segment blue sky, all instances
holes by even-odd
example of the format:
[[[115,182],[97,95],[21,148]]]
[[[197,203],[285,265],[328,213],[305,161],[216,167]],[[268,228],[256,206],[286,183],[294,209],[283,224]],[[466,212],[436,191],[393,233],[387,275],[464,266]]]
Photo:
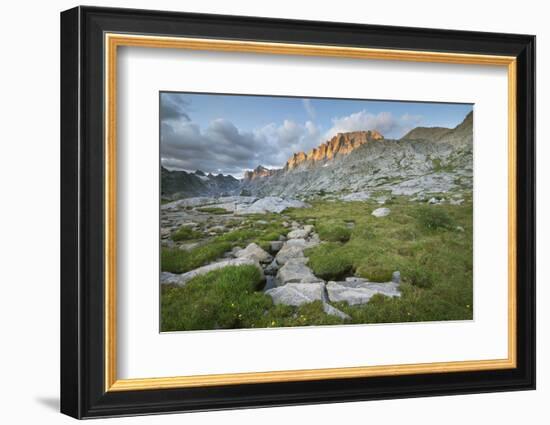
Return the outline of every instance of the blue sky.
[[[376,129],[388,139],[398,139],[416,126],[436,126],[452,128],[459,124],[472,109],[472,104],[433,103],[343,99],[302,98],[263,96],[204,94],[161,92],[160,97],[161,143],[161,156],[163,165],[172,169],[183,169],[189,171],[200,169],[206,172],[230,174],[240,178],[245,170],[253,168],[260,164],[272,168],[282,167],[288,158],[295,152],[308,151],[329,139],[338,132]]]

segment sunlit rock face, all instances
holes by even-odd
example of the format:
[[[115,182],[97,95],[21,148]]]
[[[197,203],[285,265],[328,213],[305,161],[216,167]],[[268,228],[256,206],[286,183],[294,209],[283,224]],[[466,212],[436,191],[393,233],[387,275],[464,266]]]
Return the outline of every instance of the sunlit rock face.
[[[270,176],[274,174],[276,170],[271,170],[263,166],[259,165],[258,167],[253,170],[244,172],[244,180],[248,181],[257,179],[257,178]]]
[[[301,152],[295,153],[287,162],[285,166],[285,170],[292,170],[298,167],[302,164],[307,164],[312,165],[317,162],[330,160],[340,155],[347,155],[359,147],[367,143],[382,140],[384,137],[378,132],[374,130],[362,131],[343,133],[339,133],[328,141],[313,149],[307,153]]]

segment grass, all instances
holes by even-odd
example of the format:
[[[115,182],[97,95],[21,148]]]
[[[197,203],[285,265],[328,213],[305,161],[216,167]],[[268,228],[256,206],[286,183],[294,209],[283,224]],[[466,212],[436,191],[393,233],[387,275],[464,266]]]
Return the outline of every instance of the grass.
[[[346,242],[350,239],[351,235],[351,230],[343,224],[334,223],[333,221],[329,223],[323,223],[318,225],[316,229],[321,239],[326,241],[337,242]]]
[[[353,323],[368,323],[472,319],[473,290],[472,279],[473,249],[472,244],[472,200],[467,196],[463,205],[427,205],[423,203],[409,202],[409,198],[396,196],[392,201],[390,215],[379,218],[371,216],[371,212],[380,206],[374,201],[358,202],[313,202],[312,209],[294,209],[289,212],[293,220],[315,219],[322,240],[332,240],[321,234],[320,229],[326,226],[330,229],[338,226],[339,220],[352,221],[356,224],[349,230],[350,236],[348,242],[328,242],[307,250],[306,255],[310,258],[309,265],[316,275],[327,280],[337,280],[353,274],[378,282],[390,281],[395,270],[401,271],[402,286],[402,298],[374,300],[365,305],[349,307],[346,303],[334,306],[351,315]],[[464,232],[457,231],[457,226],[464,228]]]
[[[251,319],[260,315],[271,305],[271,299],[260,292],[255,291],[261,287],[261,274],[255,266],[242,266],[238,267],[229,267],[211,272],[193,279],[184,287],[163,288],[161,296],[161,331],[208,329],[223,329],[243,327],[243,325],[249,323]]]
[[[205,238],[200,246],[187,251],[176,248],[169,248],[163,247],[161,251],[161,270],[176,273],[183,273],[194,269],[212,262],[222,257],[224,253],[237,246],[244,247],[253,242],[265,249],[269,250],[270,241],[278,240],[280,235],[284,235],[289,231],[281,224],[283,220],[277,214],[267,215],[250,216],[243,228],[233,230],[213,237]],[[198,232],[190,233],[184,227],[179,229],[177,233],[181,231],[180,239],[173,240],[184,240],[195,239],[206,236]]]
[[[173,241],[181,241],[192,240],[200,238],[202,235],[202,233],[198,231],[194,230],[188,226],[182,226],[175,232],[173,233],[171,237]]]
[[[169,248],[163,247],[161,250],[161,259],[162,271],[177,273],[183,273],[207,264],[220,257],[226,252],[230,250],[233,246],[228,242],[217,241],[197,247],[187,251],[176,248]]]
[[[372,211],[380,206],[374,200],[362,202],[342,202],[312,201],[312,208],[287,210],[283,216],[273,214],[247,217],[240,228],[208,239],[204,245],[187,252],[163,248],[162,254],[162,269],[180,273],[212,261],[234,246],[244,246],[252,241],[262,245],[288,231],[281,222],[295,220],[301,223],[313,223],[324,243],[306,250],[310,266],[316,275],[326,280],[339,280],[352,274],[381,282],[391,280],[392,272],[398,269],[401,273],[401,298],[374,297],[365,305],[350,306],[346,303],[333,303],[335,307],[347,313],[352,319],[345,322],[338,318],[324,313],[320,301],[297,307],[273,305],[271,298],[257,290],[262,284],[254,273],[255,268],[226,268],[192,280],[185,288],[166,287],[162,289],[162,330],[175,330],[301,326],[352,323],[384,323],[453,320],[468,320],[473,318],[473,291],[472,278],[473,246],[472,235],[473,223],[471,196],[465,196],[463,205],[429,205],[417,202],[410,202],[408,197],[397,196],[392,199],[389,216],[379,218],[372,216]],[[354,228],[347,228],[346,222],[354,222]],[[456,230],[459,225],[464,231]]]
[[[256,328],[291,326],[302,326],[312,324],[338,324],[344,322],[340,319],[324,314],[321,302],[315,302],[298,307],[274,305],[270,297],[258,291],[263,284],[259,270],[254,266],[237,266],[216,270],[193,279],[183,288],[174,286],[163,287],[161,294],[161,331],[168,331],[219,329]]]

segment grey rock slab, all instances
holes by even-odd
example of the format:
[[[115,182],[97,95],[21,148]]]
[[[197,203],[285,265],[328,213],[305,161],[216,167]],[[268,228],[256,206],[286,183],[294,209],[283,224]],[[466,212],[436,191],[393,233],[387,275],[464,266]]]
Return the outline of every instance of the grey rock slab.
[[[340,318],[344,320],[350,320],[351,318],[350,316],[340,310],[325,302],[323,304],[323,311],[327,314],[335,316]]]
[[[255,261],[249,258],[239,258],[235,259],[229,259],[216,262],[190,271],[185,273],[173,276],[170,283],[173,283],[179,286],[185,286],[187,282],[196,277],[210,272],[216,270],[231,266],[237,266],[252,265],[257,267],[261,271],[263,277],[263,271],[259,264]]]
[[[384,217],[390,214],[391,210],[389,208],[381,207],[383,208],[378,208],[373,211],[372,214],[373,216],[378,217]]]
[[[216,203],[216,198],[208,197],[193,197],[191,198],[187,198],[167,203],[161,206],[161,211],[176,211],[182,208],[193,207],[198,207],[211,204]]]
[[[324,283],[320,282],[315,283],[291,283],[268,290],[265,293],[271,296],[275,304],[281,304],[293,306],[298,306],[316,301],[323,301],[324,287]]]
[[[160,275],[160,283],[163,284],[178,284],[180,275],[168,272],[161,272]]]
[[[285,244],[281,250],[277,253],[276,258],[277,263],[281,265],[285,264],[288,260],[293,259],[303,259],[303,261],[307,261],[307,259],[304,255],[302,247],[287,245],[289,244]]]
[[[268,263],[272,261],[273,257],[259,246],[255,243],[250,243],[246,248],[236,252],[235,255],[238,258],[248,258],[261,263]]]
[[[184,243],[179,245],[179,249],[185,251],[189,251],[199,246],[201,244],[197,242],[193,242],[195,243]]]
[[[285,246],[290,247],[299,247],[303,249],[306,247],[306,240],[303,238],[291,238],[293,239],[288,239],[285,244]]]
[[[369,192],[364,191],[358,192],[357,192],[344,195],[341,196],[340,199],[347,202],[359,201],[363,201],[367,200],[371,197],[370,196]]]
[[[308,229],[304,228],[300,229],[295,229],[288,233],[287,237],[290,239],[298,239],[303,238],[301,239],[308,237],[312,229],[310,225]]]
[[[339,282],[329,281],[326,286],[328,297],[331,302],[346,302],[350,305],[356,305],[368,303],[372,297],[377,294],[381,294],[385,296],[394,297],[400,297],[399,283],[391,282],[378,283],[372,282],[365,283],[357,282]]]
[[[283,241],[271,241],[270,244],[270,250],[273,252],[277,252],[283,247],[284,243]]]
[[[282,286],[291,283],[302,283],[325,282],[314,275],[312,271],[304,262],[299,259],[290,259],[279,269],[276,278],[277,282],[277,286]]]
[[[251,204],[241,205],[237,205],[235,212],[237,214],[264,214],[269,212],[272,213],[280,213],[289,208],[305,208],[310,206],[310,205],[298,200],[292,199],[285,199],[278,197],[270,196],[268,197],[262,198]]]
[[[428,200],[429,205],[430,204],[434,204],[435,205],[440,204],[444,201],[440,200],[437,199],[433,197]]]
[[[208,230],[211,232],[223,232],[227,230],[225,226],[221,225],[215,225],[217,226],[210,227]]]

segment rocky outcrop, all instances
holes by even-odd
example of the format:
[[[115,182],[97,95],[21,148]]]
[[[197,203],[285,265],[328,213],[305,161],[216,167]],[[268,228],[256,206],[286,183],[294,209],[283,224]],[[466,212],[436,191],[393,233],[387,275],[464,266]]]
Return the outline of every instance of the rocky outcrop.
[[[271,170],[259,165],[258,167],[251,171],[245,171],[243,179],[248,181],[256,179],[262,177],[267,177],[272,175],[277,171],[275,170]]]
[[[309,153],[299,152],[295,154],[286,162],[285,169],[290,170],[294,169],[305,163],[312,163],[330,160],[338,156],[346,155],[361,146],[369,142],[382,140],[383,136],[375,130],[362,131],[343,133],[339,133],[328,141],[313,149]]]
[[[259,246],[255,243],[250,243],[245,249],[239,250],[234,254],[238,258],[243,258],[250,259],[257,262],[262,263],[270,263],[273,259],[273,257]]]
[[[287,261],[278,271],[276,278],[276,286],[282,286],[291,283],[305,283],[324,282],[323,280],[315,276],[310,268],[306,264],[306,259],[302,257],[303,258],[294,258]]]

